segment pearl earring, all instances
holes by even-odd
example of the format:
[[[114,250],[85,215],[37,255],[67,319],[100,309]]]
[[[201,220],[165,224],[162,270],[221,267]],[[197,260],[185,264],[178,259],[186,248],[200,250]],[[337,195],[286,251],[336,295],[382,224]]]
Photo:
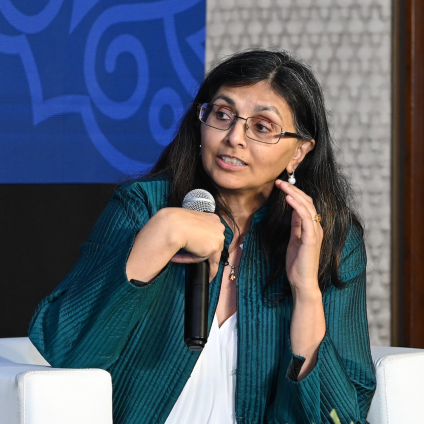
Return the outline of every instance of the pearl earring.
[[[288,182],[292,185],[295,185],[296,181],[294,174],[294,170],[293,173],[291,175],[289,174]]]
[[[201,147],[203,146],[199,145],[200,150],[199,151],[199,156],[201,156]]]

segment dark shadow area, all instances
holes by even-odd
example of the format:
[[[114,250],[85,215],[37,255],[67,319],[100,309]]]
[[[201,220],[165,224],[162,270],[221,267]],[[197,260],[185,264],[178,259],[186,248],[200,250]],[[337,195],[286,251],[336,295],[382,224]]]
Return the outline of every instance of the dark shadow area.
[[[106,184],[37,184],[35,185],[0,185],[0,337],[18,337],[27,336],[28,325],[36,305],[58,285],[77,260],[79,247],[83,243],[117,186]]]

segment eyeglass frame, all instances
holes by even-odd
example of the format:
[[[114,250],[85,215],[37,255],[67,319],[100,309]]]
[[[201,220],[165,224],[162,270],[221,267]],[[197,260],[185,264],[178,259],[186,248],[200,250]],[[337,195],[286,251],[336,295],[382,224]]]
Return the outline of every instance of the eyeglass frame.
[[[238,119],[245,120],[245,133],[248,138],[255,141],[266,144],[276,144],[280,141],[282,136],[287,136],[302,139],[304,138],[300,134],[289,132],[284,131],[282,127],[278,124],[265,118],[261,118],[268,122],[279,127],[281,131],[279,138],[275,143],[271,143],[263,141],[258,140],[251,137],[247,134],[247,131],[250,127],[247,126],[247,119],[252,118],[260,119],[254,116],[250,117],[244,118],[238,115],[234,112],[228,107],[226,106],[209,103],[200,103],[196,105],[199,112],[198,118],[201,123],[215,129],[222,131],[227,131],[231,129],[235,124]],[[208,105],[213,106],[222,107],[230,111],[234,117],[230,125],[227,129],[223,129],[215,127],[202,121],[200,117],[201,110],[204,105]]]

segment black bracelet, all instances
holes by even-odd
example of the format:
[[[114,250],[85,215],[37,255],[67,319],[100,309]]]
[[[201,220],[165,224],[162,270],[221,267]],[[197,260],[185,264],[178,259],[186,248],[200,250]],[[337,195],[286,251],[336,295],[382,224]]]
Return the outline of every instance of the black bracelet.
[[[148,283],[138,280],[134,279],[131,279],[130,282],[136,286],[139,287],[143,287],[148,285]]]

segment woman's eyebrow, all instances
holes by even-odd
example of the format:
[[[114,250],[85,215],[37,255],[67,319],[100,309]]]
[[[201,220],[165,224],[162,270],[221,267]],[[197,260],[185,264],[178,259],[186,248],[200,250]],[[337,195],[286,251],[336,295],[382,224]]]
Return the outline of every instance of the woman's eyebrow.
[[[254,110],[256,112],[268,111],[272,111],[276,113],[283,122],[283,119],[277,108],[273,107],[275,106],[257,105]]]
[[[221,99],[225,101],[230,105],[233,107],[235,107],[235,102],[231,98],[226,96],[227,95],[219,95],[213,99],[213,102],[219,99]]]
[[[272,111],[277,114],[277,115],[283,122],[283,119],[280,113],[277,108],[273,106],[263,105],[257,105],[254,110],[254,112],[271,111]],[[229,97],[223,94],[216,96],[212,101],[213,102],[214,102],[219,99],[221,99],[225,101],[230,105],[235,108],[235,101]]]

